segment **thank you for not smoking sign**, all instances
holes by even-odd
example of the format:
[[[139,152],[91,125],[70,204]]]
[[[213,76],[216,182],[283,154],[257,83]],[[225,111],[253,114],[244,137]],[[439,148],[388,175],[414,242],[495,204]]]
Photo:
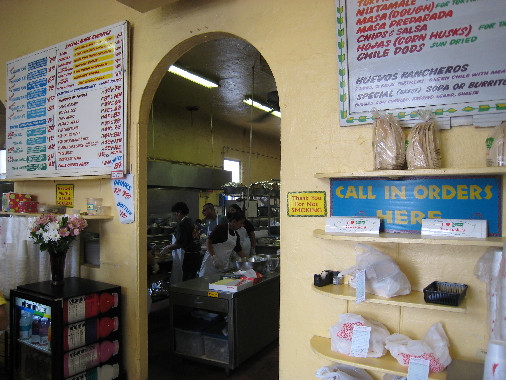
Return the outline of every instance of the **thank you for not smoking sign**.
[[[287,216],[311,216],[322,217],[327,215],[326,198],[326,193],[322,191],[316,191],[312,192],[289,192],[287,195]]]

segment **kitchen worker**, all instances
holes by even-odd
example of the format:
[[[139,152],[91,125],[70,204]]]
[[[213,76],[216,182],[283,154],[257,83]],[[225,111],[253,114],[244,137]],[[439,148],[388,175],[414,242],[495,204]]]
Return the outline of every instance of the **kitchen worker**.
[[[225,272],[230,267],[230,258],[233,252],[236,252],[239,256],[244,257],[248,256],[243,251],[240,243],[240,239],[237,230],[243,226],[245,217],[241,210],[231,214],[227,224],[218,224],[213,230],[206,241],[206,245],[207,251],[204,257],[199,274],[200,277],[222,272]]]
[[[188,252],[187,260],[192,260],[194,251],[200,249],[200,247],[194,247],[194,242],[193,233],[195,226],[193,221],[188,217],[189,209],[186,203],[182,202],[177,202],[172,206],[171,210],[177,222],[173,235],[172,243],[162,249],[161,254],[167,254],[172,250],[172,265],[170,283],[175,284],[179,283],[192,276],[191,274],[186,274],[183,278],[183,263],[185,259],[185,252]]]
[[[8,326],[8,314],[6,305],[6,301],[1,291],[0,294],[0,331],[6,330]]]
[[[251,222],[247,219],[245,219],[243,227],[240,228],[236,231],[239,235],[242,248],[244,252],[250,256],[254,256],[256,254],[255,252],[256,242],[255,231],[254,227]],[[233,204],[229,206],[227,213],[227,219],[231,215],[236,212],[244,212],[238,204]]]
[[[225,215],[219,216],[217,214],[214,205],[211,203],[206,203],[202,209],[202,213],[204,217],[203,224],[207,238],[213,230],[216,225],[221,224],[227,224],[228,221]]]

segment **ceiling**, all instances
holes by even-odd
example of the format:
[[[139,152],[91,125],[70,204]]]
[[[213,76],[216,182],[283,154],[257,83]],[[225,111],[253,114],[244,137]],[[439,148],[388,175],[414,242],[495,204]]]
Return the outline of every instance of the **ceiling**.
[[[201,117],[217,120],[248,129],[252,127],[254,132],[263,134],[280,139],[280,118],[242,103],[246,96],[253,94],[254,100],[264,104],[268,104],[267,94],[276,90],[276,84],[268,64],[258,51],[251,45],[241,39],[231,38],[224,38],[207,42],[194,47],[180,58],[175,65],[213,81],[219,84],[219,88],[209,89],[168,72],[163,78],[155,95],[154,102],[185,108],[192,112],[199,112]]]

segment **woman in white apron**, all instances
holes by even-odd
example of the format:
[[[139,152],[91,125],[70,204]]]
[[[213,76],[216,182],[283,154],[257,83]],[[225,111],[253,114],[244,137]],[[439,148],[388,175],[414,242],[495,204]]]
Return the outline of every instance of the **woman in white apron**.
[[[237,232],[240,238],[241,245],[244,252],[249,256],[255,256],[256,237],[255,239],[254,227],[249,220],[245,219],[243,227],[239,228]],[[231,215],[236,212],[243,212],[238,204],[233,204],[229,206],[227,215]]]
[[[228,224],[220,224],[215,228],[206,241],[207,251],[204,257],[199,274],[200,277],[207,276],[212,274],[224,272],[229,268],[230,257],[233,252],[235,252],[242,257],[247,257],[241,246],[239,237],[236,231],[243,226],[244,220],[244,216],[241,211],[231,216]]]
[[[189,210],[188,206],[183,202],[178,202],[173,205],[171,211],[173,212],[175,217],[178,222],[175,228],[172,239],[172,243],[164,248],[160,253],[165,254],[172,250],[172,265],[170,283],[172,284],[176,284],[183,281],[183,264],[185,252],[185,248],[191,246],[193,239],[193,234],[194,224],[188,216]]]

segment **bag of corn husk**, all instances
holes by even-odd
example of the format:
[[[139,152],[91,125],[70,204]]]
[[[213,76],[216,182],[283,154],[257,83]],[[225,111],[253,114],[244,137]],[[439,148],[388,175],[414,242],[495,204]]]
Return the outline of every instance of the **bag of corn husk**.
[[[397,120],[393,115],[385,114],[375,113],[374,127],[373,132],[373,143],[374,165],[374,170],[382,170],[403,169],[405,166],[405,139],[404,134]]]
[[[406,158],[408,169],[436,169],[441,167],[440,143],[439,136],[439,129],[436,123],[432,118],[432,112],[428,111],[418,111],[419,114],[423,121],[412,128],[408,136],[406,154]]]
[[[486,166],[506,166],[506,146],[505,142],[506,134],[506,121],[504,121],[498,126],[494,127],[489,136],[486,140]]]

